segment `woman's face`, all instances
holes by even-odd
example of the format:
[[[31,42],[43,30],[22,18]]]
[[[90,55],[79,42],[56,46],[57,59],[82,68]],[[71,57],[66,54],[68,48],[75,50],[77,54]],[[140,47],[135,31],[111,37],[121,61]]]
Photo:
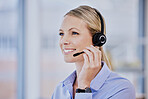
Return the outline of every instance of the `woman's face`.
[[[87,24],[82,20],[76,17],[68,15],[66,15],[59,30],[59,34],[61,37],[59,43],[62,53],[63,53],[65,62],[71,63],[80,62],[84,60],[82,54],[78,56],[74,57],[73,58],[73,54],[80,52],[84,49],[85,49],[85,47],[92,45],[92,37],[88,29],[87,28]]]

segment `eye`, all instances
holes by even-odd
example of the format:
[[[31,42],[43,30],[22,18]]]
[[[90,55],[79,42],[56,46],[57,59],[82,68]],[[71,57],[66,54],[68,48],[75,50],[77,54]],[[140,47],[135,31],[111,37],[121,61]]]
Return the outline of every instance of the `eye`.
[[[63,36],[65,34],[63,33],[59,33],[60,36]]]
[[[80,34],[76,32],[72,32],[72,35],[78,35]]]

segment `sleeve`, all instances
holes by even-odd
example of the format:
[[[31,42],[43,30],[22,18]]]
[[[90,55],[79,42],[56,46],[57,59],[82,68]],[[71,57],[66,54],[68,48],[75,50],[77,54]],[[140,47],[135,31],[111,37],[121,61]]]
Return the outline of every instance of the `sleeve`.
[[[108,98],[106,99],[136,99],[135,96],[135,92],[134,88],[127,88],[120,90]]]
[[[92,93],[76,93],[75,95],[75,99],[92,99]]]

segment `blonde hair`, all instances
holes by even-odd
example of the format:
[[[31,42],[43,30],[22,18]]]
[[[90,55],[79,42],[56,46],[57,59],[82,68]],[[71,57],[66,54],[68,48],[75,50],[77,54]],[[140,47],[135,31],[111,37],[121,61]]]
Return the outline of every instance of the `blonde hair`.
[[[99,32],[101,32],[101,24],[99,15],[97,13],[94,8],[93,8],[89,6],[80,6],[76,8],[71,10],[67,13],[66,12],[65,16],[67,15],[74,16],[83,20],[87,25],[87,27],[90,32],[92,36],[96,33]],[[99,47],[100,52],[101,50],[102,56],[101,60],[105,62],[110,69],[111,69],[111,67],[110,63],[107,58],[103,50],[103,47]],[[105,22],[103,16],[102,16],[104,24],[104,33],[106,36],[106,31]]]

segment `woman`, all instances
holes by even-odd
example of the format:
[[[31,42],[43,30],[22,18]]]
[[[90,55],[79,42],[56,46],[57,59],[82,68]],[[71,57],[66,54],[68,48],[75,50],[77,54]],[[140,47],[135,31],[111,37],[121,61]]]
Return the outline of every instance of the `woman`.
[[[59,30],[59,35],[61,36],[59,44],[62,52],[63,53],[65,62],[70,63],[75,63],[76,69],[74,72],[57,86],[52,96],[52,99],[135,99],[135,93],[133,85],[126,79],[121,77],[109,69],[110,66],[108,61],[104,54],[102,45],[104,44],[106,40],[105,34],[105,23],[103,18],[99,12],[95,9],[88,6],[81,6],[79,7],[74,9],[70,11],[65,15],[61,26]],[[102,35],[98,37],[100,38],[98,39],[93,36],[97,34]],[[98,42],[99,41],[99,42],[100,43],[95,43],[95,41]],[[104,41],[100,41],[98,40],[102,40]],[[103,43],[100,45],[98,44]]]

